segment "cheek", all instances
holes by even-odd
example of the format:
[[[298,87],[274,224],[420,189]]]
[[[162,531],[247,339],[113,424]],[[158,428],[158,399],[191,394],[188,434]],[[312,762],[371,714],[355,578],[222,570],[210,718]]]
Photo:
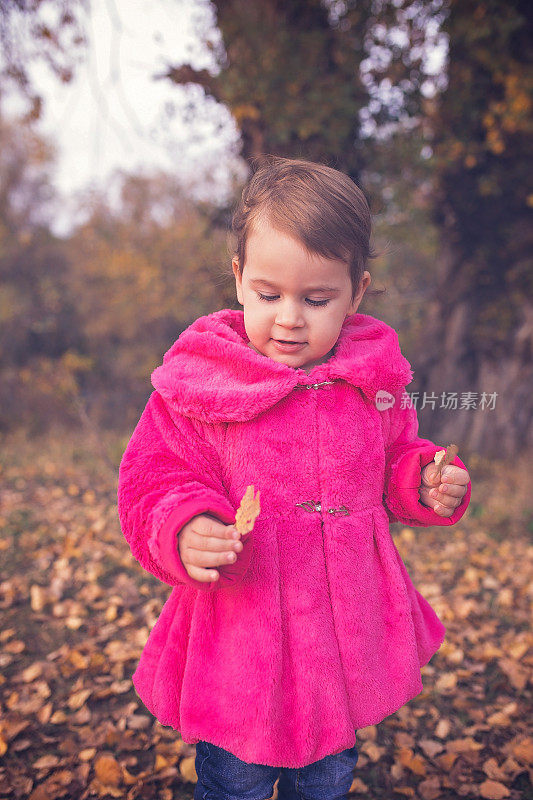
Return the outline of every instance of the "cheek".
[[[271,323],[271,313],[262,307],[257,307],[256,302],[252,307],[248,307],[246,315],[246,326],[250,333],[254,333],[256,335],[265,335],[269,330]]]
[[[257,325],[261,325],[271,321],[275,313],[273,305],[268,304],[267,302],[261,301],[256,299],[251,305],[250,309],[250,313]]]
[[[337,321],[329,317],[316,322],[316,323],[312,330],[313,330],[314,337],[317,342],[331,347],[335,344],[339,336],[342,325],[342,321],[337,324]]]
[[[317,314],[313,319],[310,327],[314,330],[316,336],[323,338],[328,338],[331,334],[332,329],[331,318],[325,314],[321,316]]]

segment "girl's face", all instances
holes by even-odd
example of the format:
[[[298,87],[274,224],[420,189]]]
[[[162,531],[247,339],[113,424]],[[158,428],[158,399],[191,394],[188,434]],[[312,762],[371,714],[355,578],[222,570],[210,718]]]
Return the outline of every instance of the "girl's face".
[[[237,257],[232,261],[238,300],[244,307],[245,329],[252,348],[257,352],[286,365],[308,371],[314,366],[327,360],[337,340],[345,317],[356,312],[371,278],[366,270],[358,292],[352,303],[351,296],[352,288],[348,266],[344,261],[329,259],[316,254],[310,254],[298,240],[273,228],[267,221],[253,227],[246,244],[246,262],[242,277],[239,271]]]

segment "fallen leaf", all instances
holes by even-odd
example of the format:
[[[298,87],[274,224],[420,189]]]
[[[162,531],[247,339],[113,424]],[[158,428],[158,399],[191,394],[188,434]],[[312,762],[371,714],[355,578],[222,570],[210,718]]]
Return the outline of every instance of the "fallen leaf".
[[[402,794],[406,796],[407,797],[414,797],[415,795],[415,791],[412,787],[406,786],[395,786],[394,788],[394,792]]]
[[[118,787],[122,781],[122,769],[121,767],[113,756],[109,754],[103,754],[98,756],[94,763],[95,772],[96,776],[101,783],[106,786]]]
[[[181,760],[179,764],[179,770],[182,777],[185,781],[196,784],[198,780],[198,778],[195,767],[195,756],[189,756]]]
[[[453,752],[446,752],[436,758],[438,763],[444,771],[449,772],[457,759],[458,754]]]
[[[527,765],[533,765],[533,738],[529,737],[513,744],[511,748],[511,751],[517,760]]]
[[[448,672],[441,675],[436,682],[435,687],[438,692],[450,692],[456,689],[457,683],[457,674],[454,672]]]
[[[42,674],[42,665],[38,662],[36,662],[22,671],[21,675],[24,682],[31,682],[33,681]]]
[[[512,659],[506,658],[502,658],[498,660],[498,665],[505,674],[506,674],[514,688],[521,691],[525,688],[530,677],[531,672],[525,667]]]
[[[46,594],[42,587],[36,584],[30,587],[30,602],[31,608],[34,612],[38,612],[42,611],[47,601]]]
[[[349,790],[349,794],[363,794],[367,795],[369,791],[369,787],[359,778],[357,776],[353,781]]]
[[[57,725],[65,723],[67,719],[67,716],[64,711],[60,710],[55,711],[50,718],[50,722]]]
[[[481,797],[485,798],[488,800],[501,800],[510,796],[510,792],[509,789],[499,782],[491,780],[486,780],[480,785],[479,790]]]
[[[487,717],[487,723],[492,726],[509,726],[511,723],[510,717],[502,711],[499,711]]]
[[[447,719],[440,719],[435,729],[435,735],[440,738],[447,738],[450,732],[451,728],[451,722]]]
[[[441,794],[442,790],[441,783],[439,777],[435,775],[419,783],[417,787],[417,793],[421,796],[422,800],[437,800]]]
[[[457,753],[467,753],[473,751],[478,751],[482,749],[483,745],[474,740],[472,737],[467,737],[462,739],[458,739],[447,742],[446,746],[449,751]]]
[[[92,693],[92,689],[83,689],[77,692],[76,692],[69,697],[68,702],[68,707],[74,710],[81,708],[85,703],[88,698]]]
[[[380,747],[372,741],[365,741],[359,749],[359,752],[364,753],[369,757],[372,762],[377,763],[387,750],[383,747]]]
[[[494,780],[501,780],[505,779],[506,775],[503,769],[500,768],[495,758],[489,758],[483,763],[482,768],[486,775],[490,778]]]
[[[422,776],[426,774],[426,762],[419,756],[413,753],[413,751],[409,748],[400,748],[397,754],[398,759],[401,764],[416,774]]]
[[[59,759],[57,756],[50,754],[44,755],[32,763],[35,769],[51,769],[59,764]]]

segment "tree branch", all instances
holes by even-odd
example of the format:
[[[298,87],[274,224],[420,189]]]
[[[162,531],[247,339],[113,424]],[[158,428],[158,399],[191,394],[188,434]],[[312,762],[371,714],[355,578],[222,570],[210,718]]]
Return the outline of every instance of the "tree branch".
[[[212,97],[218,102],[223,102],[220,82],[218,78],[210,74],[207,69],[197,70],[187,63],[178,67],[169,66],[166,72],[154,75],[155,80],[166,79],[179,85],[184,85],[192,83],[202,86],[207,95]]]

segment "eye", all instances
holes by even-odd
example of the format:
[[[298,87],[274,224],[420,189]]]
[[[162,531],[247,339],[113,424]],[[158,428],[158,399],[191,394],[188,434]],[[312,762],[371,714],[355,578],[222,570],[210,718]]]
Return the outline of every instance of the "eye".
[[[329,299],[319,300],[313,300],[309,298],[306,298],[306,302],[312,306],[319,307],[324,307],[329,303]],[[261,301],[271,302],[277,300],[280,296],[270,296],[262,294],[258,292],[258,295]]]

